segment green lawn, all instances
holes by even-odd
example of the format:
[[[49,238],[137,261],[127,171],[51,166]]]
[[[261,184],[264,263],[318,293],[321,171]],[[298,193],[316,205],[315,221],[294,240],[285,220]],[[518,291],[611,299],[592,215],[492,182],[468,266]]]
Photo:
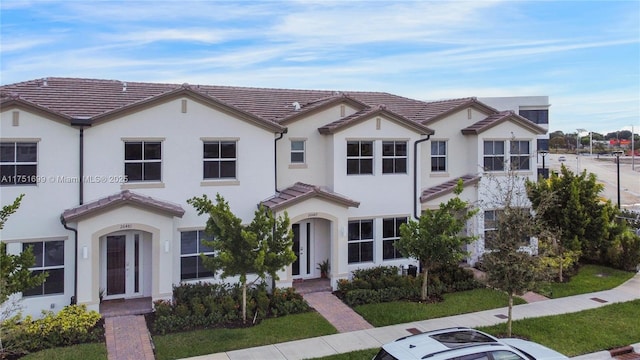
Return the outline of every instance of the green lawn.
[[[568,356],[574,356],[628,345],[640,342],[640,299],[634,301],[610,305],[599,308],[561,315],[526,319],[514,321],[512,327],[514,336],[527,338],[532,341],[537,342],[556,350]],[[501,324],[495,326],[478,329],[496,335],[506,333],[506,324]]]
[[[513,321],[513,336],[520,337],[539,343],[556,350],[568,356],[575,356],[628,345],[640,342],[640,310],[640,300],[610,305],[599,308],[568,314]],[[318,358],[324,360],[345,360],[370,359],[377,353],[378,349],[364,350]],[[481,330],[499,336],[506,332],[506,324],[502,324],[494,326],[477,328]]]
[[[332,334],[337,333],[336,329],[316,312],[303,313],[305,314],[290,315],[278,318],[268,319],[253,327],[234,329],[209,329],[155,336],[153,338],[156,349],[157,360],[182,358],[252,347]]]
[[[444,302],[427,304],[404,301],[362,305],[355,307],[355,310],[365,318],[368,322],[377,327],[436,318],[486,310],[507,306],[508,304],[508,299],[507,295],[501,292],[484,288],[454,293],[444,294]],[[524,303],[523,299],[515,298],[513,304],[520,304]]]
[[[635,273],[610,268],[597,265],[584,265],[579,270],[577,274],[571,278],[569,282],[563,283],[544,283],[539,285],[539,292],[548,297],[557,298],[581,294],[608,290],[616,287],[633,277]]]
[[[20,359],[22,360],[75,360],[79,359],[88,360],[107,360],[107,352],[105,343],[89,343],[87,344],[82,344],[65,347],[61,347],[43,350],[35,353],[30,354]]]

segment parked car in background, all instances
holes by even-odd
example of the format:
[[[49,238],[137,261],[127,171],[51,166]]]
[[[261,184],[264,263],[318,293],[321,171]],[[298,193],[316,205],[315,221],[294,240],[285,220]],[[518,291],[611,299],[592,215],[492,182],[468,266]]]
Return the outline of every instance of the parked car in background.
[[[490,335],[471,328],[458,327],[431,331],[402,338],[383,346],[373,360],[413,360],[418,359],[441,360],[549,360],[568,359],[567,357],[542,345],[525,340],[512,338],[498,339]]]

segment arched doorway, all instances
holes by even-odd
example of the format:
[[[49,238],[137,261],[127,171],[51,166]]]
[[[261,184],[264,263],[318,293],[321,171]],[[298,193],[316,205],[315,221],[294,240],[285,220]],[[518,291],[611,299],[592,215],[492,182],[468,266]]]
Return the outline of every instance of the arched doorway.
[[[116,231],[100,237],[100,295],[103,300],[142,297],[151,295],[151,233],[139,230]]]

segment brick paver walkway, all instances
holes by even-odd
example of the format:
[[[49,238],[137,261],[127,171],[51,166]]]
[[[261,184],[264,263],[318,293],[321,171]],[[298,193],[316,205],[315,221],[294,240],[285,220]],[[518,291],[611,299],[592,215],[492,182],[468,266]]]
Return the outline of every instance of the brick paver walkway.
[[[109,360],[151,360],[155,359],[152,346],[150,334],[147,328],[144,316],[140,315],[129,315],[125,316],[105,317],[105,334],[108,357]]]
[[[321,315],[335,327],[341,333],[374,328],[367,321],[330,292],[311,292],[313,293],[303,294],[303,298]]]

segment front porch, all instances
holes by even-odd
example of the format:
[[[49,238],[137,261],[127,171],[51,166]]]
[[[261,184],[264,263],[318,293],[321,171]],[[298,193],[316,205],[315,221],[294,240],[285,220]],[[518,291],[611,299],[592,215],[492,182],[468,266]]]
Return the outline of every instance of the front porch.
[[[99,312],[104,318],[129,315],[141,315],[153,312],[152,297],[143,297],[141,298],[106,300],[101,303],[99,307]]]

